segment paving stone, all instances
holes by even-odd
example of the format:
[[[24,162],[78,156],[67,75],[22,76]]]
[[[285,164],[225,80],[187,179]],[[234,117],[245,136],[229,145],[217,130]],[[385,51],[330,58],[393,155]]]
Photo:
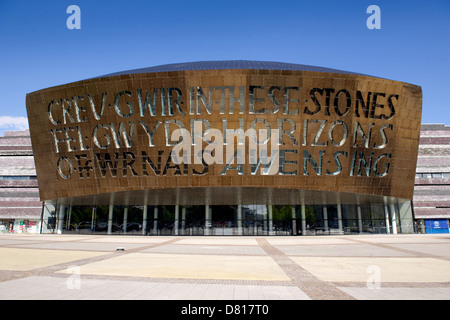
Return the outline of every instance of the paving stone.
[[[450,236],[433,237],[424,235],[359,237],[355,236],[305,237],[192,237],[84,236],[48,235],[38,236],[0,235],[0,300],[54,299],[93,300],[113,299],[122,300],[256,300],[397,299],[450,299],[450,280],[448,273],[450,262],[447,248],[450,244]],[[381,279],[378,289],[369,289],[367,268],[370,264],[381,267]],[[127,250],[119,252],[109,250],[123,245]],[[159,269],[157,274],[152,270],[156,265]]]

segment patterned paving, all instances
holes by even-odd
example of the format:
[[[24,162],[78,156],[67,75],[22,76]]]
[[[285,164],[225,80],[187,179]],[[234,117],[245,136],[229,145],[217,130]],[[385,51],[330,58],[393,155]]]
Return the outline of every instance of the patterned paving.
[[[450,236],[430,235],[299,237],[142,237],[136,236],[0,235],[0,299],[90,299],[225,300],[287,300],[416,299],[450,299]]]

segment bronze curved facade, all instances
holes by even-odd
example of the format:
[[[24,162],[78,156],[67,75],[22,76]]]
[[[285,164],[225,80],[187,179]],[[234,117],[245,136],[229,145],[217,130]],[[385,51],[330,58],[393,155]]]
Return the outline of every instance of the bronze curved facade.
[[[420,87],[406,83],[356,74],[328,71],[226,68],[153,72],[132,72],[95,78],[41,90],[27,95],[27,108],[41,199],[48,202],[69,205],[176,205],[230,205],[255,203],[266,204],[360,204],[377,202],[386,205],[412,200],[420,130],[422,96]],[[174,147],[183,157],[174,159]]]

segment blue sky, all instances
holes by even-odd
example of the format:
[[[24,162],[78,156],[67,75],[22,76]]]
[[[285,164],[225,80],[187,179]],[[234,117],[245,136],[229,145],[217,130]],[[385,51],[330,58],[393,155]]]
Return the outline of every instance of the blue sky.
[[[423,123],[442,123],[450,125],[450,103],[448,97],[450,86],[450,0],[410,1],[403,0],[307,1],[247,1],[243,0],[209,1],[83,1],[79,0],[63,1],[14,1],[0,0],[0,71],[0,131],[23,127],[26,115],[25,97],[28,92],[114,72],[169,63],[210,60],[263,60],[296,63],[340,69],[421,85],[423,92]],[[366,27],[367,7],[373,4],[381,8],[381,30],[370,30]],[[81,10],[81,30],[69,30],[66,25],[68,5],[77,4]]]

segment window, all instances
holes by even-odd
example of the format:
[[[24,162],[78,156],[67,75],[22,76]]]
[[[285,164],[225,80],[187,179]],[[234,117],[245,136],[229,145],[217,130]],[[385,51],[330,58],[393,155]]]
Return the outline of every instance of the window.
[[[0,180],[34,180],[38,178],[35,176],[0,176]]]
[[[417,173],[415,174],[415,178],[422,178],[431,179],[431,178],[435,179],[450,178],[450,172],[437,172],[433,173]]]

